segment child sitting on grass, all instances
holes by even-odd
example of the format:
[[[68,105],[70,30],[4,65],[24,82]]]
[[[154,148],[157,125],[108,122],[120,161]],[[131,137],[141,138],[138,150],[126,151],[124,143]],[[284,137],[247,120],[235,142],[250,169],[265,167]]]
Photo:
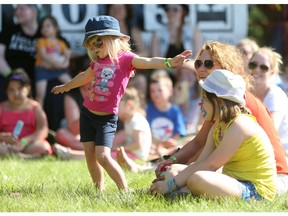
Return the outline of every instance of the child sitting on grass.
[[[157,70],[153,73],[149,82],[149,92],[151,100],[147,107],[146,111],[147,115],[147,119],[150,125],[152,131],[152,135],[153,141],[151,152],[151,158],[153,154],[157,157],[170,154],[174,152],[179,146],[179,142],[182,137],[186,136],[186,130],[184,121],[183,116],[179,107],[171,103],[170,100],[173,94],[173,86],[171,78],[167,75],[166,71]]]

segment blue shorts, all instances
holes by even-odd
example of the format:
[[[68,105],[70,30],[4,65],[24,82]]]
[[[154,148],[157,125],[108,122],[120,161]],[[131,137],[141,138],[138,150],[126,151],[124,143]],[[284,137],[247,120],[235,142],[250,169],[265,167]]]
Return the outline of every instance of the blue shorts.
[[[262,200],[263,198],[258,193],[254,185],[249,181],[245,181],[237,180],[240,184],[240,186],[242,190],[241,198],[247,202],[251,199],[254,198],[256,200]]]
[[[117,127],[117,125],[118,115],[114,114],[108,115],[103,116],[97,115],[89,111],[86,107],[82,106],[80,114],[80,141],[83,142],[95,142],[96,147],[97,146],[105,146],[111,148],[112,148],[114,138]]]
[[[48,81],[56,78],[66,73],[66,70],[62,69],[64,70],[58,69],[60,70],[50,70],[43,67],[36,66],[35,69],[35,81],[45,80],[49,80]]]

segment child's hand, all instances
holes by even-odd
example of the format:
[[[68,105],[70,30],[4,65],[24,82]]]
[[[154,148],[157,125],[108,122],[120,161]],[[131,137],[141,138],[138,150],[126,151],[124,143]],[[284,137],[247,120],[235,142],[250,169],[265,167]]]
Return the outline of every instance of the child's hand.
[[[17,141],[17,142],[12,145],[11,144],[11,149],[13,153],[18,153],[24,150],[24,148],[23,144],[19,141]]]
[[[13,136],[13,134],[9,132],[1,132],[0,135],[0,142],[3,144],[13,144],[17,142],[17,138]]]
[[[179,54],[170,60],[170,63],[172,67],[176,67],[180,66],[185,62],[190,60],[188,58],[191,56],[192,56],[192,51],[190,50],[186,50],[184,51],[180,54]]]
[[[68,91],[70,90],[66,88],[65,84],[61,84],[63,85],[58,85],[52,88],[51,92],[55,94],[63,93]]]
[[[166,194],[168,193],[168,189],[167,182],[163,181],[156,181],[158,182],[153,183],[149,190],[151,194],[155,195],[158,194]]]

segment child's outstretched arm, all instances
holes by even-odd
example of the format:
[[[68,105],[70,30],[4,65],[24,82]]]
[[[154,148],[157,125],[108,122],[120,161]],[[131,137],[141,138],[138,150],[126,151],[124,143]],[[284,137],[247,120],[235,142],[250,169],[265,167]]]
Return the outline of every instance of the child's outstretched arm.
[[[139,69],[160,69],[170,67],[177,67],[182,65],[185,61],[189,61],[188,57],[192,56],[192,51],[190,50],[186,50],[176,56],[172,58],[166,58],[156,57],[148,58],[137,56],[134,57],[132,63],[133,66]]]
[[[60,85],[58,85],[52,88],[51,92],[55,94],[63,93],[68,91],[71,89],[76,88],[85,84],[89,82],[93,79],[94,75],[94,74],[93,70],[89,67],[87,70],[80,73],[71,80],[68,82],[64,84]]]

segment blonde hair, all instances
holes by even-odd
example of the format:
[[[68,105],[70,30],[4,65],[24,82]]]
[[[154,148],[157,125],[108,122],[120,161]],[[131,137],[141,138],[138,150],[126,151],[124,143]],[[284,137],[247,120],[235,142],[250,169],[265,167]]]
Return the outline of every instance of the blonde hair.
[[[112,62],[118,62],[118,53],[121,51],[131,51],[130,42],[129,44],[129,39],[125,37],[111,36],[96,36],[98,35],[91,37],[87,42],[86,44],[88,56],[89,56],[90,60],[96,63],[98,59],[96,54],[97,53],[93,52],[93,44],[90,42],[95,40],[92,39],[96,37],[101,37],[102,40],[105,45],[106,49],[107,49],[108,55]]]
[[[131,100],[133,105],[133,110],[141,110],[140,107],[140,97],[137,90],[133,87],[129,87],[127,88],[126,88],[125,92],[121,100],[121,101],[125,103],[129,100]]]
[[[263,54],[268,56],[270,61],[271,66],[269,67],[275,72],[273,73],[278,74],[280,70],[280,66],[283,62],[282,61],[282,56],[273,49],[274,48],[268,47],[261,47],[254,53],[251,59],[257,54]]]
[[[154,71],[150,78],[150,83],[157,83],[161,82],[170,89],[173,89],[173,83],[171,79],[167,73],[168,73],[167,71],[163,70],[159,70],[161,69]]]
[[[246,83],[246,87],[248,90],[251,86],[250,82],[251,80],[251,76],[244,71],[244,63],[241,52],[236,46],[219,42],[217,41],[212,41],[205,43],[199,53],[197,54],[196,59],[198,59],[201,54],[207,49],[210,53],[213,61],[217,62],[221,67],[221,69],[229,70],[235,74],[241,75],[245,81]]]
[[[239,47],[243,45],[248,45],[251,49],[252,53],[256,52],[259,48],[258,44],[257,43],[254,39],[248,37],[246,38],[241,39],[237,45],[237,47]]]

